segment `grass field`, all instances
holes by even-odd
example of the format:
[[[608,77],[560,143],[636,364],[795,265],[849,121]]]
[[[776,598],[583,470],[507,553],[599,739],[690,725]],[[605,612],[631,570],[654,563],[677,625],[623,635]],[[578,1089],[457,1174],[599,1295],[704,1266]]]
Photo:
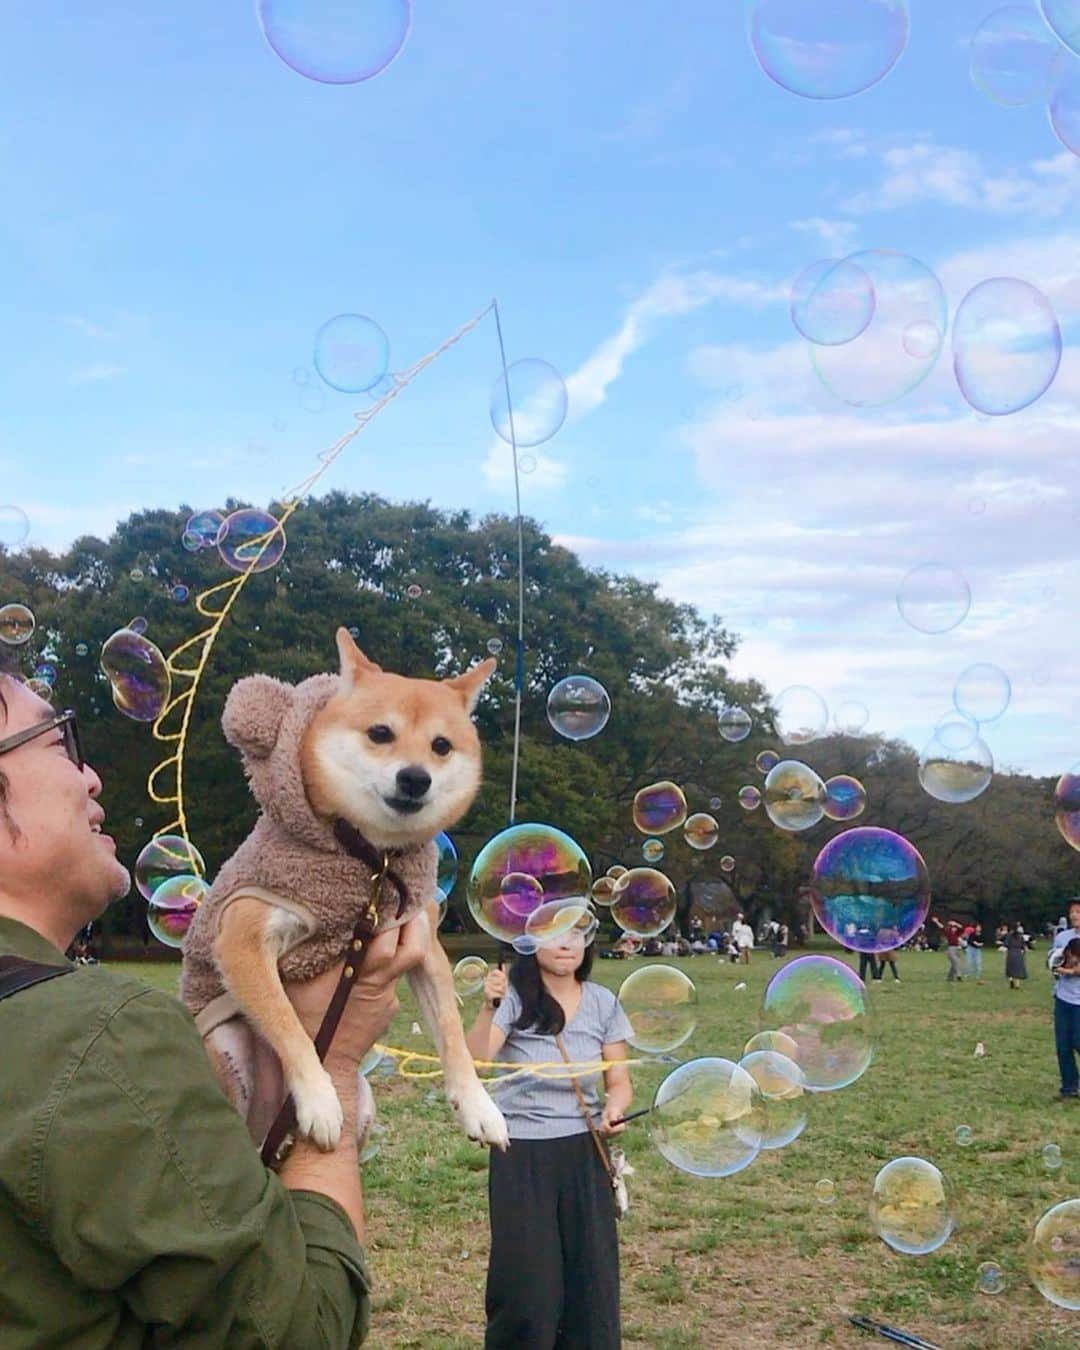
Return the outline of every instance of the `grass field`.
[[[699,1180],[675,1171],[652,1148],[643,1122],[623,1136],[636,1174],[631,1180],[632,1208],[621,1227],[624,1344],[629,1347],[693,1348],[875,1344],[847,1324],[847,1313],[863,1312],[947,1347],[1074,1347],[1080,1343],[1080,1317],[1044,1302],[1026,1274],[1025,1243],[1034,1221],[1050,1204],[1080,1195],[1080,1106],[1058,1102],[1048,979],[1041,950],[1029,957],[1030,980],[1019,992],[1010,991],[1003,976],[1003,955],[987,951],[985,983],[945,984],[945,953],[901,954],[901,981],[870,986],[877,1026],[876,1060],[857,1085],[813,1098],[809,1125],[801,1138],[781,1152],[763,1153],[746,1171],[724,1180]],[[388,1127],[379,1155],[365,1166],[368,1251],[377,1286],[372,1346],[474,1348],[482,1343],[487,1236],[485,1154],[459,1136],[433,1083],[375,1074],[380,1120]],[[939,1166],[955,1189],[958,1229],[938,1252],[921,1258],[896,1255],[873,1234],[866,1213],[872,1179],[882,1163],[902,1154],[919,1154]],[[756,1027],[761,991],[777,967],[767,952],[756,952],[749,971],[706,956],[680,962],[698,986],[701,1016],[696,1035],[680,1053],[736,1057]],[[401,1009],[388,1043],[416,1050],[426,1043],[410,1031],[416,1012],[403,984]],[[1007,1288],[997,1297],[976,1293],[976,1267],[988,1259],[1003,1266]],[[650,1064],[634,1068],[636,1099],[644,1104],[667,1067]],[[639,962],[596,962],[593,976],[614,988]],[[175,989],[176,966],[138,968],[162,988]],[[1065,1158],[1059,1171],[1047,1172],[1040,1152],[1045,1142],[1058,1142]],[[823,1207],[814,1196],[820,1177],[836,1182],[836,1203]],[[953,1135],[959,1123],[973,1127],[974,1143],[960,1148]],[[523,1281],[529,1278],[529,1252],[518,1253]],[[973,1057],[978,1040],[986,1046],[985,1058]]]

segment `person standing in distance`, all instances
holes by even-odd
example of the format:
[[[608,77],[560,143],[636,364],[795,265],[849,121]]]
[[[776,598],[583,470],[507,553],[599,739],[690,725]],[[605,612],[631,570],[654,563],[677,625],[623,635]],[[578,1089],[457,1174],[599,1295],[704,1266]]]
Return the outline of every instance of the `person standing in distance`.
[[[1077,1060],[1080,1055],[1080,972],[1065,950],[1074,939],[1080,938],[1080,897],[1074,897],[1069,903],[1067,913],[1069,926],[1056,934],[1048,962],[1054,981],[1054,1017],[1055,1043],[1061,1081],[1058,1100],[1076,1100],[1080,1094],[1080,1072],[1077,1067]]]
[[[739,960],[747,966],[750,962],[750,954],[754,946],[754,936],[752,928],[740,912],[732,928],[732,937],[738,951]]]

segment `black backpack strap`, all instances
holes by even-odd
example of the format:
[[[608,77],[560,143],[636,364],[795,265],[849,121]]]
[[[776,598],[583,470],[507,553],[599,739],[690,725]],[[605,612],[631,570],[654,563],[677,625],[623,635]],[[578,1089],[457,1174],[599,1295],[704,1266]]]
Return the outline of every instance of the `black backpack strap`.
[[[40,963],[16,956],[0,956],[0,1000],[38,983],[73,972],[74,967],[69,965],[59,966]]]

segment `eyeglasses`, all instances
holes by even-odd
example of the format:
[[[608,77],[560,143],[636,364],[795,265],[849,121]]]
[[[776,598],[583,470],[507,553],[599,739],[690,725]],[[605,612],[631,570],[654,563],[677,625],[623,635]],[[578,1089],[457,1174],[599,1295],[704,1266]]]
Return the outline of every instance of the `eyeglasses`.
[[[77,725],[76,714],[73,710],[68,709],[45,721],[36,724],[12,736],[0,741],[0,755],[5,754],[32,740],[57,729],[62,733],[64,750],[73,764],[81,771],[85,764]]]

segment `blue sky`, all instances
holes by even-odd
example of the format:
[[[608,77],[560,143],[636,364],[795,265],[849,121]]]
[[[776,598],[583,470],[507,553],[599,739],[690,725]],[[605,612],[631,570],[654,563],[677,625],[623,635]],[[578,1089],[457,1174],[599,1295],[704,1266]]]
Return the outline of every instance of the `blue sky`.
[[[1053,137],[1044,105],[1008,111],[979,93],[968,76],[968,40],[993,3],[911,1],[911,41],[893,73],[864,95],[829,103],[797,98],[766,79],[748,48],[738,1],[416,4],[407,46],[382,75],[358,86],[331,87],[298,77],[265,44],[251,3],[153,6],[120,0],[88,7],[42,0],[8,7],[0,157],[7,206],[0,223],[6,277],[0,381],[0,498],[27,511],[34,539],[57,548],[144,505],[211,507],[230,494],[263,502],[301,479],[367,400],[294,384],[320,323],[343,310],[372,315],[389,334],[393,368],[405,369],[498,296],[511,358],[543,356],[567,376],[571,415],[523,482],[526,508],[591,562],[657,579],[667,593],[722,615],[745,637],[735,670],[762,677],[772,691],[806,682],[834,705],[856,698],[870,709],[870,728],[925,742],[966,665],[991,660],[1011,676],[1012,706],[985,734],[999,766],[1056,774],[1080,758],[1073,632],[1079,574],[1075,452],[1080,367],[1072,348],[1080,314],[1080,162]],[[1052,300],[1067,340],[1061,371],[1047,396],[1014,418],[980,418],[955,389],[947,346],[932,375],[912,396],[867,414],[839,402],[816,379],[786,310],[791,279],[810,261],[866,248],[900,249],[938,274],[952,309],[976,281],[1004,274],[1032,282]],[[483,511],[510,508],[509,450],[493,437],[487,405],[499,362],[489,319],[390,404],[322,483]],[[894,597],[907,570],[932,559],[961,569],[973,591],[971,615],[952,632],[929,638],[900,621]]]

